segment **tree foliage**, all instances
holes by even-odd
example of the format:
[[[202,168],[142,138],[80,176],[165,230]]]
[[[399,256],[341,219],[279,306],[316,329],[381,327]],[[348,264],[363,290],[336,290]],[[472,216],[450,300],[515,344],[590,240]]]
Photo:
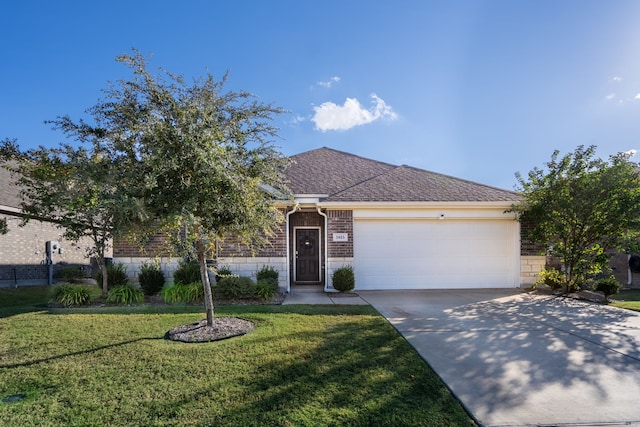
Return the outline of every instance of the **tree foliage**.
[[[516,213],[519,220],[532,225],[530,237],[536,242],[548,247],[549,254],[560,258],[566,271],[566,290],[579,287],[589,276],[603,271],[608,263],[607,251],[621,248],[628,239],[637,237],[640,233],[640,178],[638,174],[638,164],[631,162],[628,154],[623,153],[612,156],[606,161],[595,157],[596,146],[580,146],[573,152],[560,157],[559,151],[555,151],[545,169],[533,168],[526,178],[516,174],[523,199],[521,203],[512,206],[510,211]]]
[[[140,221],[132,228],[147,234],[160,230],[167,230],[181,237],[182,247],[190,258],[198,260],[209,323],[213,323],[213,306],[206,264],[206,258],[216,240],[229,233],[239,236],[250,245],[261,245],[281,218],[281,213],[273,205],[274,198],[287,198],[284,176],[287,160],[270,142],[278,133],[271,121],[284,110],[258,101],[248,92],[223,91],[228,76],[217,82],[210,73],[189,83],[183,77],[159,69],[156,75],[148,70],[145,58],[135,50],[133,55],[122,55],[116,59],[129,68],[134,77],[113,83],[104,91],[106,97],[88,111],[94,122],[76,121],[67,116],[57,119],[53,124],[65,133],[91,145],[94,158],[107,159],[116,172],[109,175],[121,177],[119,194],[127,201],[139,202]]]
[[[104,257],[111,240],[118,231],[127,229],[132,221],[140,212],[137,201],[121,191],[122,176],[118,173],[111,159],[101,155],[100,150],[63,144],[55,148],[40,147],[22,152],[15,140],[5,139],[0,144],[0,162],[12,172],[22,197],[21,207],[26,222],[32,219],[49,221],[63,229],[63,237],[74,242],[86,237],[90,239],[93,245],[85,248],[88,256],[95,256],[102,271],[103,283],[103,294],[107,294],[107,277]]]

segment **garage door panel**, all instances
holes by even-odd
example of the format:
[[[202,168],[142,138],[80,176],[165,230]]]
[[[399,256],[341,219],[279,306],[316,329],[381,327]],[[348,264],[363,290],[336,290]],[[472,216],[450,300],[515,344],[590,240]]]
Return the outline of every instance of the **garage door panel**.
[[[501,221],[377,220],[357,220],[354,224],[354,262],[357,289],[432,289],[494,287],[518,287],[519,269],[519,256],[516,221]]]

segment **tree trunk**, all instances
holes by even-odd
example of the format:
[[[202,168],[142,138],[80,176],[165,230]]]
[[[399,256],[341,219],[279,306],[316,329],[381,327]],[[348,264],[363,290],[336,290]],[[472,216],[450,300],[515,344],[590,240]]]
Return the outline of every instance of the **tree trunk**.
[[[197,241],[197,251],[198,261],[200,268],[201,280],[203,284],[204,290],[205,307],[207,319],[207,326],[213,326],[214,313],[213,306],[213,300],[206,263],[206,249],[201,235]]]
[[[108,275],[106,263],[104,257],[105,256],[98,256],[97,259],[102,276],[102,291],[103,297],[106,297],[108,293]]]

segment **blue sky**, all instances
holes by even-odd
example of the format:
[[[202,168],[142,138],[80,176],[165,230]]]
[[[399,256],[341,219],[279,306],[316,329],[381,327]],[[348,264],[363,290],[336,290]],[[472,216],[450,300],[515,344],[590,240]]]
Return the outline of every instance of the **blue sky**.
[[[77,119],[98,100],[108,81],[130,76],[127,69],[113,58],[134,48],[151,57],[150,64],[192,78],[209,72],[218,78],[229,70],[228,90],[248,90],[265,103],[273,103],[291,112],[276,119],[281,138],[275,143],[288,155],[324,146],[395,164],[406,164],[508,189],[515,186],[514,172],[525,173],[548,160],[553,150],[572,151],[579,145],[597,145],[601,157],[640,147],[640,2],[623,0],[367,1],[222,1],[48,1],[25,0],[4,2],[0,10],[0,139],[15,137],[22,148],[56,145],[65,138],[42,122],[65,114]]]

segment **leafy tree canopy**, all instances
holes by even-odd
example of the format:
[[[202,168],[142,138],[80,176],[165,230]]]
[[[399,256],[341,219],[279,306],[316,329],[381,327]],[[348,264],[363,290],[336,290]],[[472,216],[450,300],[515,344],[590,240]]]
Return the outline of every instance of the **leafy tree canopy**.
[[[516,213],[519,220],[532,226],[529,238],[549,248],[549,254],[560,258],[566,270],[566,290],[576,288],[585,283],[589,275],[602,272],[608,264],[607,251],[620,248],[631,239],[635,239],[640,233],[640,180],[638,164],[630,161],[630,154],[622,153],[612,156],[606,161],[595,157],[596,146],[580,146],[573,152],[560,157],[559,151],[554,152],[545,169],[535,168],[529,172],[526,178],[516,174],[523,199],[521,203],[513,205],[510,211]]]
[[[22,199],[21,207],[25,222],[34,219],[49,221],[56,224],[63,229],[63,237],[74,242],[87,237],[93,244],[86,248],[87,255],[96,257],[104,276],[103,293],[107,293],[105,266],[105,253],[115,233],[128,228],[132,220],[142,212],[136,200],[120,190],[122,177],[118,174],[110,159],[99,155],[95,150],[75,147],[69,144],[62,144],[56,148],[48,148],[41,146],[35,149],[21,151],[15,140],[7,139],[0,142],[0,163],[12,172]]]
[[[246,243],[261,244],[281,219],[281,213],[273,204],[274,198],[289,198],[284,181],[284,170],[289,161],[272,145],[271,139],[277,137],[277,130],[272,123],[275,116],[283,112],[279,107],[261,103],[248,92],[223,91],[228,76],[217,82],[210,73],[189,83],[183,77],[159,69],[156,75],[148,70],[145,58],[135,50],[133,55],[122,55],[116,59],[132,70],[133,78],[112,83],[105,92],[105,98],[88,111],[93,120],[91,124],[81,120],[77,122],[65,115],[52,123],[67,134],[92,146],[91,156],[106,160],[116,171],[110,175],[121,177],[119,192],[124,199],[137,201],[141,208],[136,218],[141,218],[136,229],[148,233],[161,229],[179,231],[186,248],[199,260],[206,294],[210,291],[205,259],[212,243],[229,233],[242,237]],[[206,295],[207,319],[213,320],[213,311],[211,295]]]

